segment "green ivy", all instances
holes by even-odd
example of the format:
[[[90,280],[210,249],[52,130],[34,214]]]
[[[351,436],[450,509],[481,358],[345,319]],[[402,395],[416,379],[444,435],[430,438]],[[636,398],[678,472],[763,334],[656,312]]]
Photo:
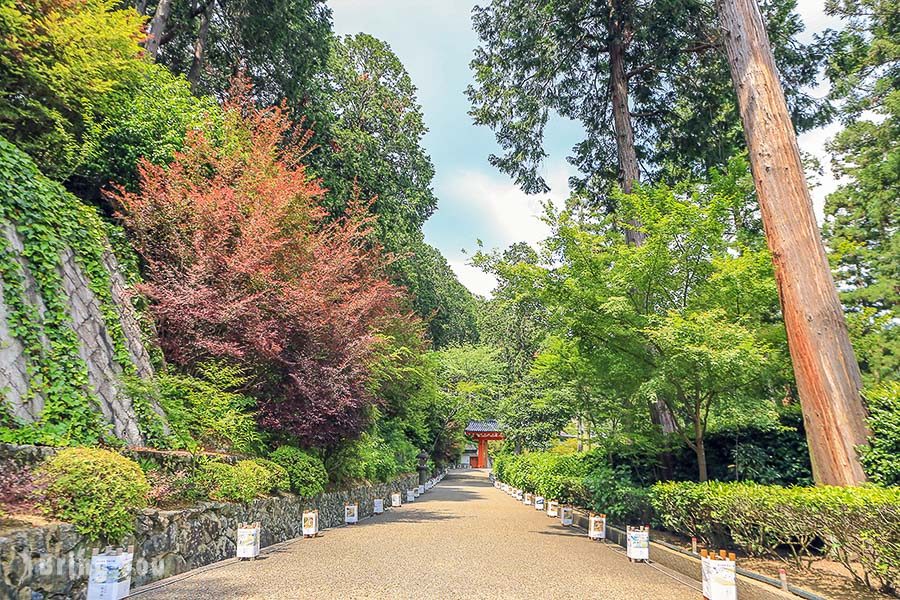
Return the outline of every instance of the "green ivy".
[[[6,431],[2,438],[24,437],[29,441],[58,444],[90,444],[110,437],[109,426],[103,422],[95,397],[90,389],[87,366],[79,355],[79,339],[72,326],[61,274],[61,258],[66,248],[70,248],[100,306],[100,311],[113,345],[115,359],[126,375],[135,374],[135,368],[127,345],[118,310],[110,290],[110,276],[103,257],[110,251],[104,223],[95,210],[81,203],[60,186],[41,175],[32,161],[12,144],[0,137],[0,221],[13,224],[23,243],[22,255],[35,282],[45,309],[42,314],[26,300],[24,271],[4,235],[0,237],[0,272],[11,334],[21,341],[24,347],[29,385],[29,397],[42,396],[45,401],[40,423],[12,432]]]

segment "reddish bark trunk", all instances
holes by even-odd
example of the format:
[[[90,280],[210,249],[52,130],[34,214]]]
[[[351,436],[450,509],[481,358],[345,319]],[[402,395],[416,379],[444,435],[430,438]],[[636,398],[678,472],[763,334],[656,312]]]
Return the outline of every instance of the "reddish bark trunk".
[[[865,410],[860,397],[860,375],[814,214],[794,132],[765,28],[755,0],[717,0],[716,5],[738,101],[768,244],[772,254],[793,366],[803,413],[815,480],[820,484],[852,485],[864,482],[866,478],[855,449],[866,442]]]

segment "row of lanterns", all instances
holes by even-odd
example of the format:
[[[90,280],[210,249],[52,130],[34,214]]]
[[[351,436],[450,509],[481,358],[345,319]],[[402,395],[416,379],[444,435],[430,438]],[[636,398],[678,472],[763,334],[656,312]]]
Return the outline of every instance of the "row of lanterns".
[[[701,575],[704,600],[737,600],[736,573],[736,558],[734,553],[719,552],[719,556],[704,549],[701,553]],[[494,486],[527,506],[533,506],[536,510],[543,511],[550,517],[559,518],[563,526],[572,526],[574,522],[574,507],[530,493],[494,479]],[[650,530],[649,525],[627,526],[626,535],[626,555],[631,562],[649,562]],[[591,512],[589,516],[588,537],[593,540],[605,540],[607,532],[607,516]]]
[[[431,489],[444,478],[446,474],[442,473],[428,480],[423,484],[408,489],[403,492],[395,492],[390,495],[390,508],[398,508],[402,506],[403,502],[410,503]],[[302,534],[304,538],[311,538],[317,536],[319,531],[318,509],[303,512],[302,519]],[[344,507],[344,523],[348,525],[357,523],[359,519],[359,503],[347,503]],[[374,498],[373,503],[373,515],[383,514],[386,510],[384,498]],[[403,497],[405,492],[405,501]]]
[[[134,553],[133,545],[125,549],[108,547],[102,554],[95,549],[91,559],[87,595],[87,600],[118,600],[128,595],[131,587],[131,576]],[[236,532],[236,557],[241,560],[256,559],[260,553],[261,523],[257,522],[239,523]],[[310,510],[302,512],[301,521],[302,537],[313,538],[319,534],[319,510]],[[445,473],[441,473],[423,484],[405,491],[406,502],[411,502],[431,489],[444,478]],[[359,519],[359,504],[354,502],[344,505],[344,524],[356,524]],[[373,514],[378,515],[385,513],[385,498],[375,498],[373,502]],[[390,508],[399,508],[402,504],[402,492],[393,492],[391,496]]]

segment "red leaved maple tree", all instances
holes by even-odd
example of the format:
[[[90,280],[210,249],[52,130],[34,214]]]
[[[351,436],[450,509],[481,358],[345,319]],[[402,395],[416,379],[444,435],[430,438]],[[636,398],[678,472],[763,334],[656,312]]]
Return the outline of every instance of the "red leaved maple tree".
[[[213,141],[203,134],[191,134],[184,148],[167,167],[141,163],[139,193],[118,190],[114,195],[137,250],[145,261],[146,281],[139,290],[149,298],[166,359],[186,367],[208,359],[226,359],[247,366],[259,407],[258,420],[263,427],[296,437],[307,446],[331,446],[360,432],[367,424],[368,408],[376,401],[365,387],[369,377],[367,366],[380,327],[397,319],[412,318],[402,310],[403,290],[389,283],[384,270],[390,260],[370,237],[371,218],[364,203],[352,202],[345,217],[332,221],[320,205],[325,191],[302,164],[308,152],[308,134],[292,134],[292,125],[283,107],[255,108],[247,81],[238,79],[225,106],[225,123]]]

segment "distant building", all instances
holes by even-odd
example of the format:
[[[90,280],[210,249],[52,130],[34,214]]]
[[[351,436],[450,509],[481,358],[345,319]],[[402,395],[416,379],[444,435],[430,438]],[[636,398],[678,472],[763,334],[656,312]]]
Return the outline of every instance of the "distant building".
[[[467,458],[471,467],[476,468],[490,468],[491,464],[490,458],[488,454],[487,443],[492,440],[500,440],[505,439],[496,420],[491,419],[482,421],[470,421],[465,430],[465,434],[478,444],[476,456],[467,455],[464,450],[461,462]]]
[[[465,467],[470,467],[475,464],[477,464],[477,460],[478,446],[468,442],[460,455],[459,463]]]

